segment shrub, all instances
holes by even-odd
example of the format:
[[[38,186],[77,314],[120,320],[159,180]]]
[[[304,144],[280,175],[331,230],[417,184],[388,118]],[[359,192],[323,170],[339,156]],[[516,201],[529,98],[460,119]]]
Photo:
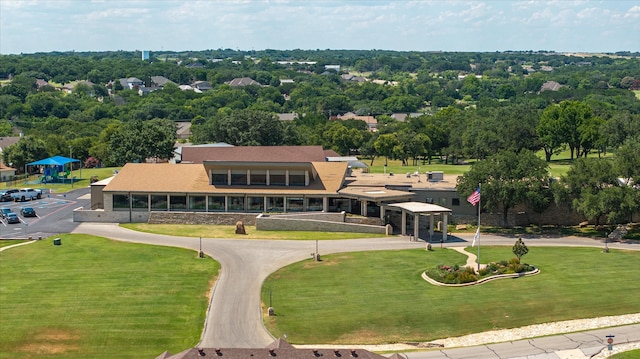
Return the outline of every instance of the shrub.
[[[487,267],[481,268],[479,271],[479,275],[481,276],[485,276],[489,274],[490,273],[490,269],[487,265]]]
[[[472,282],[477,281],[477,277],[473,274],[472,274],[467,271],[463,271],[465,272],[460,272],[458,276],[458,282],[461,283],[468,283]]]

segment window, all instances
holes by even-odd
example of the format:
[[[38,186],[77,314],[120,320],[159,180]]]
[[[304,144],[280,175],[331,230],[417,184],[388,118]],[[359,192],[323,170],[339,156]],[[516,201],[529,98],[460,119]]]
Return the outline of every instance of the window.
[[[189,196],[189,210],[198,211],[205,211],[206,209],[206,198],[203,194],[202,196]]]
[[[267,197],[267,212],[284,212],[284,198],[282,197]]]
[[[305,178],[305,171],[290,171],[289,174],[289,185],[292,186],[305,186],[306,183]]]
[[[168,208],[167,196],[165,195],[151,195],[151,209],[155,211],[166,211]]]
[[[446,206],[447,204],[447,198],[440,198],[439,200],[439,204],[442,206]]]
[[[250,173],[250,184],[253,185],[267,185],[267,179],[266,170],[251,170]]]
[[[170,211],[181,211],[186,210],[187,206],[186,204],[187,196],[185,195],[171,195],[170,198]]]
[[[145,194],[133,194],[132,197],[132,208],[134,209],[143,210],[147,211],[149,208],[149,196]]]
[[[247,171],[245,170],[232,170],[231,173],[231,185],[247,185]]]
[[[425,202],[428,203],[433,204],[434,202],[433,198],[429,197],[427,198],[426,198]]]
[[[452,201],[452,206],[459,206],[460,204],[460,199],[458,198],[453,198]]]
[[[264,208],[264,197],[247,197],[247,210],[250,212],[262,212]]]
[[[323,198],[318,198],[310,197],[312,198],[307,198],[307,210],[312,211],[322,211],[323,209]]]
[[[284,170],[271,170],[269,171],[270,181],[270,185],[275,186],[285,186],[286,184],[286,174]]]
[[[287,198],[287,212],[299,212],[303,211],[304,207],[304,203],[303,198]]]
[[[225,210],[225,197],[223,196],[209,196],[208,199],[208,209],[209,211],[218,212],[224,212]]]
[[[212,184],[213,185],[228,185],[228,175],[227,170],[223,170],[215,169],[216,170],[212,170],[211,178]]]
[[[244,201],[244,197],[238,197],[240,196],[236,197],[228,197],[228,210],[231,211],[243,211],[245,210]]]
[[[114,210],[119,209],[126,209],[128,210],[130,208],[129,195],[125,194],[115,194],[112,196],[113,204],[113,208]]]

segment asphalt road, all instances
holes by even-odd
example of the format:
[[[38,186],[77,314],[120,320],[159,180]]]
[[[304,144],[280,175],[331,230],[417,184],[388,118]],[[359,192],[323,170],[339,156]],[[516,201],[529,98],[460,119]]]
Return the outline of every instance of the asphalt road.
[[[202,249],[205,253],[220,262],[222,269],[213,291],[205,326],[199,346],[208,347],[228,347],[241,348],[264,347],[271,343],[274,339],[263,325],[260,303],[260,290],[262,282],[272,272],[284,266],[310,257],[315,250],[316,241],[255,240],[202,238]],[[73,232],[93,234],[124,241],[189,248],[198,251],[200,244],[198,238],[166,236],[142,233],[124,229],[115,224],[84,223],[78,226]],[[388,237],[382,238],[330,241],[319,241],[319,251],[321,255],[332,253],[371,250],[425,248],[425,241],[410,241],[405,237]],[[528,246],[587,246],[604,247],[602,241],[580,238],[529,238],[526,242]],[[494,236],[481,236],[482,245],[502,244],[512,245],[515,238]],[[466,246],[471,242],[473,234],[453,238],[442,246]],[[609,248],[640,250],[640,244],[609,243]],[[466,357],[468,352],[463,349],[459,358],[470,357],[479,357],[477,353]],[[411,358],[423,358],[423,356],[411,353]],[[432,245],[440,245],[438,241]]]

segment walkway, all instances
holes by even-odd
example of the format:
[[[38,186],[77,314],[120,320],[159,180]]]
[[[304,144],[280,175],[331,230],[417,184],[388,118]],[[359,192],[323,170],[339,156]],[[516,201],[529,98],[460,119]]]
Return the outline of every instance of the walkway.
[[[477,256],[474,254],[467,252],[464,247],[454,247],[450,248],[458,252],[467,256],[467,261],[465,266],[473,268],[476,272],[477,274],[478,270]],[[480,264],[480,269],[486,267],[486,264]]]

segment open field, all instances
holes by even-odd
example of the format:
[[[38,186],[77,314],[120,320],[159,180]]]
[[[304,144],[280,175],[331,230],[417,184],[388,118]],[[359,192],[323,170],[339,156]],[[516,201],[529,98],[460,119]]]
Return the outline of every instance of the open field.
[[[465,161],[469,164],[444,164],[444,162],[434,157],[431,164],[421,164],[418,166],[402,166],[401,161],[397,160],[388,160],[388,164],[385,171],[385,157],[376,157],[372,166],[371,160],[365,158],[361,160],[369,166],[369,172],[374,173],[387,173],[392,172],[395,174],[413,173],[418,170],[423,175],[429,171],[441,171],[446,174],[455,175],[462,175],[470,169],[475,160],[471,159]],[[567,149],[556,155],[553,155],[549,164],[549,169],[553,177],[559,177],[566,174],[571,166],[570,151]],[[544,152],[540,150],[537,154],[544,160]],[[598,157],[598,153],[594,152],[589,155],[589,157]],[[613,155],[609,152],[606,156],[610,157]],[[411,159],[408,163],[412,163]]]
[[[431,286],[419,276],[425,269],[441,264],[464,264],[466,257],[451,250],[439,249],[429,252],[418,250],[347,253],[323,256],[321,262],[301,261],[278,271],[265,281],[262,290],[262,303],[268,306],[271,291],[276,317],[265,317],[265,323],[274,336],[279,337],[286,333],[290,342],[298,344],[325,343],[345,344],[356,343],[385,343],[403,341],[425,341],[500,328],[510,328],[561,320],[636,313],[640,311],[640,288],[637,284],[640,268],[635,263],[640,263],[640,252],[616,251],[606,254],[595,248],[554,248],[532,247],[522,261],[540,267],[541,273],[532,277],[499,280],[472,287],[450,288]],[[482,247],[482,262],[513,258],[510,247]]]
[[[53,246],[50,239],[0,252],[0,358],[153,358],[166,350],[178,352],[195,345],[200,337],[213,278],[218,274],[219,264],[211,259],[199,259],[195,252],[182,249],[117,242],[94,236],[69,234],[61,236],[62,246]]]
[[[130,229],[148,233],[192,237],[217,238],[265,239],[296,240],[328,240],[347,239],[366,238],[385,237],[384,234],[363,233],[331,232],[293,231],[257,231],[254,226],[245,225],[246,235],[241,235],[235,234],[235,226],[209,225],[189,225],[167,224],[129,223],[121,223],[120,226]]]

